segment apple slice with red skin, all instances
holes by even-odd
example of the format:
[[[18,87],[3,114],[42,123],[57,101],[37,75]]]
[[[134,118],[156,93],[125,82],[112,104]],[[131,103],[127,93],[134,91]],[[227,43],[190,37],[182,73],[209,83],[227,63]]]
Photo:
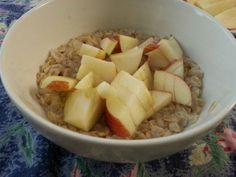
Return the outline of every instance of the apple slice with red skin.
[[[158,70],[159,69],[163,69],[170,65],[170,61],[168,59],[162,52],[159,48],[158,49],[154,49],[154,50],[148,53],[147,52],[149,65],[152,71]]]
[[[192,99],[191,92],[189,87],[184,80],[177,76],[165,71],[156,71],[154,75],[154,89],[157,90],[161,91],[170,92],[172,95],[172,101],[173,101],[177,103],[189,106],[191,106],[192,103]]]
[[[153,86],[153,77],[150,69],[149,64],[148,62],[145,62],[134,74],[133,76],[138,79],[144,82],[144,83],[149,90],[151,90]]]
[[[133,122],[129,111],[125,104],[115,95],[110,95],[106,100],[106,119],[105,119],[108,126],[113,133],[118,136],[125,138],[132,136],[136,130],[135,124]]]
[[[136,47],[132,49],[122,53],[119,53],[110,55],[110,57],[112,61],[115,65],[117,69],[118,72],[123,70],[124,71],[129,72],[127,73],[133,74],[138,68],[142,58],[143,50],[143,49]]]
[[[119,35],[119,42],[122,53],[123,52],[127,51],[137,46],[139,42],[139,40],[135,38],[129,36],[123,35]]]
[[[74,87],[77,82],[77,80],[67,77],[63,76],[62,76],[49,76],[47,77],[43,80],[42,81],[40,85],[41,88],[46,89],[53,91],[59,91],[57,92],[66,91],[70,91]]]
[[[177,60],[175,61],[169,66],[164,70],[166,71],[182,78],[184,78],[184,65],[183,60]]]
[[[79,49],[79,54],[80,56],[87,55],[93,57],[95,57],[101,59],[105,59],[106,55],[106,52],[105,51],[90,45],[83,43],[81,46],[80,51]]]
[[[155,42],[154,38],[151,37],[149,38],[140,44],[138,47],[143,49],[143,53],[145,54],[155,49],[159,48],[159,44]]]
[[[116,47],[118,43],[116,40],[111,39],[107,37],[103,39],[102,39],[100,43],[101,48],[109,55],[111,54]]]

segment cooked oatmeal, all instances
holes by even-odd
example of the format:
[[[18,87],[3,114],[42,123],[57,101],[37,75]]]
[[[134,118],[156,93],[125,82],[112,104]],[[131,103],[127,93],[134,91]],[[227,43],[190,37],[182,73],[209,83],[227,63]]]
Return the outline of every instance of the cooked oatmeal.
[[[98,31],[91,33],[81,35],[70,40],[57,48],[50,51],[44,64],[40,68],[37,74],[37,80],[38,90],[37,97],[39,102],[44,110],[49,121],[62,127],[88,135],[106,138],[120,138],[112,133],[105,121],[104,115],[102,115],[100,119],[90,131],[84,131],[64,121],[64,112],[63,112],[65,103],[68,93],[66,92],[58,92],[40,88],[41,82],[48,76],[64,76],[72,78],[75,78],[81,63],[81,57],[78,51],[83,43],[91,45],[99,48],[101,40],[107,37],[112,39],[116,39],[118,34],[122,34],[134,37],[138,39],[142,42],[150,36],[138,33],[134,31],[118,30],[114,31]],[[185,127],[196,122],[202,109],[204,102],[201,96],[202,92],[203,73],[198,65],[191,59],[187,57],[183,57],[184,67],[184,79],[191,91],[192,99],[192,103],[191,107],[180,104],[174,103],[173,102],[156,113],[152,115],[149,119],[144,120],[138,127],[135,133],[127,139],[143,139],[167,136],[178,133],[184,130]],[[143,64],[148,57],[144,56],[143,55],[142,62]],[[157,37],[152,36],[157,41],[161,40]],[[110,60],[109,56],[106,60]]]

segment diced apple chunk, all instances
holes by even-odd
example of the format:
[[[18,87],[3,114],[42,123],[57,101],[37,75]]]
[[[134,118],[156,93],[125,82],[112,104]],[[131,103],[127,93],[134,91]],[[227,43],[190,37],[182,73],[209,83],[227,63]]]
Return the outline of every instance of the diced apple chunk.
[[[113,87],[111,87],[111,85],[104,81],[100,83],[96,88],[99,94],[103,99],[107,99],[110,95],[114,95],[115,93],[115,91]]]
[[[168,105],[169,104],[170,104],[172,100],[172,96],[171,93],[160,91],[151,91],[151,94],[154,101],[154,105],[153,107],[154,113],[157,112]]]
[[[89,73],[83,78],[78,82],[74,88],[77,89],[85,89],[92,88],[94,85],[94,81],[95,83],[94,78],[94,74],[91,72]]]
[[[219,22],[227,28],[230,29],[236,29],[236,7],[234,7],[229,9],[228,9],[217,15],[215,17]]]
[[[195,2],[195,5],[212,15],[214,16],[222,12],[235,6],[236,4],[236,0],[199,0]]]
[[[89,88],[91,89],[78,90],[71,92],[71,93],[67,99],[65,104],[64,111],[64,121],[82,130],[87,131],[91,130],[100,117],[103,111],[104,105],[103,101],[102,100],[97,92],[95,88]]]
[[[132,136],[136,130],[135,124],[133,122],[129,111],[125,104],[116,96],[114,95],[112,95],[108,97],[106,101],[106,121],[109,127],[114,134],[118,136],[126,138]]]
[[[161,39],[159,43],[161,52],[162,52],[167,59],[171,62],[171,61],[183,59],[183,52],[179,44],[174,37],[170,37],[169,39]]]
[[[149,38],[140,44],[138,47],[143,49],[149,45],[155,42],[154,38],[152,37]]]
[[[184,67],[183,60],[177,60],[173,62],[165,71],[166,71],[173,74],[178,76],[182,78],[184,78]]]
[[[160,69],[166,68],[170,63],[170,62],[166,56],[165,58],[165,56],[161,51],[158,47],[158,49],[156,49],[148,53],[147,52],[149,65],[152,71],[154,71]]]
[[[79,80],[81,79],[90,72],[92,72],[94,73],[95,81],[95,85],[97,85],[103,81],[110,83],[116,75],[116,68],[114,63],[112,62],[101,60],[100,60],[96,58],[84,55],[83,56],[81,61],[81,65],[78,71],[76,78]]]
[[[118,87],[122,86],[126,88],[132,93],[136,95],[146,112],[149,112],[153,105],[153,101],[150,93],[147,88],[143,82],[137,79],[128,73],[124,71],[120,71],[112,82],[111,85],[112,86],[115,88],[120,88]]]
[[[118,71],[118,72],[123,70],[124,71],[129,72],[127,73],[133,74],[137,69],[141,61],[143,52],[143,49],[136,47],[132,49],[125,52],[121,53],[114,54],[110,56],[111,59],[114,63]]]
[[[172,101],[173,101],[177,103],[189,106],[191,106],[192,102],[192,98],[190,89],[186,82],[179,77],[172,74],[168,72],[164,71],[156,71],[154,75],[154,89],[157,90],[161,91],[170,92],[172,95]]]
[[[159,43],[158,45],[152,37],[149,38],[138,46],[138,47],[143,49],[143,53],[145,54],[154,50],[155,49],[159,48]]]
[[[138,79],[144,82],[144,83],[150,91],[151,88],[152,90],[153,84],[153,78],[148,62],[145,62],[134,74],[133,76]]]
[[[53,91],[69,91],[74,87],[77,82],[76,80],[68,77],[62,76],[49,76],[45,78],[41,83],[40,87],[44,89],[47,89]]]
[[[124,35],[119,35],[119,41],[120,47],[122,52],[124,52],[137,46],[139,42],[138,39],[128,36]]]
[[[105,51],[102,50],[93,46],[86,44],[83,43],[81,46],[80,50],[79,51],[79,55],[84,56],[82,55],[87,55],[93,57],[95,57],[101,59],[105,59],[106,55]]]
[[[102,40],[101,39],[100,45],[103,50],[109,55],[112,53],[118,43],[116,40],[111,39],[107,37],[105,38]]]
[[[141,103],[135,94],[131,92],[125,87],[120,85],[120,86],[115,88],[115,93],[120,100],[126,105],[130,112],[132,120],[136,126],[137,128],[143,120],[147,118],[147,114]]]

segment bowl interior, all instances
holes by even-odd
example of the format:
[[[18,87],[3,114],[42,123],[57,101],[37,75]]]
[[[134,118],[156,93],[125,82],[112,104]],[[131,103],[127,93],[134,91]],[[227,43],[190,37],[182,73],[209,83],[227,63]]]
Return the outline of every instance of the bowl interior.
[[[12,99],[17,103],[20,108],[23,105],[45,120],[45,116],[35,97],[36,87],[36,74],[46,58],[49,50],[56,47],[81,33],[94,31],[98,29],[125,28],[133,29],[150,34],[156,34],[160,36],[173,35],[178,39],[184,49],[185,53],[196,61],[205,73],[203,95],[206,102],[204,109],[198,122],[185,130],[190,132],[193,127],[198,127],[208,122],[212,121],[212,125],[221,120],[223,115],[232,107],[236,99],[236,83],[232,80],[236,73],[236,45],[231,34],[221,27],[210,17],[202,13],[190,6],[179,1],[151,0],[146,3],[144,1],[128,0],[130,1],[122,0],[118,1],[114,0],[88,0],[84,1],[80,0],[55,0],[36,8],[25,15],[13,25],[5,39],[1,54],[1,69],[2,79],[5,86]],[[213,102],[218,102],[217,106],[213,111],[209,112],[209,108]]]

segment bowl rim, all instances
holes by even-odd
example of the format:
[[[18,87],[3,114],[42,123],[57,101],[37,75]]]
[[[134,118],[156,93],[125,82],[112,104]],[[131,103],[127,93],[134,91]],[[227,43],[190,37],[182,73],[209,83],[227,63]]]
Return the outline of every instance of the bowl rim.
[[[74,138],[72,139],[80,140],[92,143],[115,146],[117,145],[130,146],[142,146],[157,145],[169,143],[179,141],[193,137],[199,135],[200,133],[208,131],[219,122],[223,120],[224,116],[229,113],[236,103],[236,98],[230,100],[229,104],[222,109],[213,119],[209,120],[204,124],[200,126],[194,127],[192,129],[181,132],[170,136],[147,139],[134,140],[114,139],[109,139],[97,137],[92,136],[79,133],[59,126],[54,124],[48,120],[38,115],[26,106],[17,95],[11,89],[5,76],[4,69],[4,51],[6,47],[6,43],[8,42],[11,35],[15,30],[17,28],[17,24],[32,14],[36,11],[47,5],[52,3],[59,2],[58,0],[44,0],[36,6],[24,14],[11,26],[6,35],[3,41],[2,45],[0,49],[0,72],[2,83],[7,93],[10,98],[15,104],[17,108],[21,111],[21,114],[26,115],[29,122],[33,122],[47,129],[49,129],[60,135],[60,134],[64,136]],[[181,0],[176,0],[172,3],[180,4],[186,8],[193,11],[194,14],[199,14],[210,21],[219,28],[221,29],[222,33],[224,33],[231,42],[236,46],[235,40],[232,34],[211,16],[205,12]]]

